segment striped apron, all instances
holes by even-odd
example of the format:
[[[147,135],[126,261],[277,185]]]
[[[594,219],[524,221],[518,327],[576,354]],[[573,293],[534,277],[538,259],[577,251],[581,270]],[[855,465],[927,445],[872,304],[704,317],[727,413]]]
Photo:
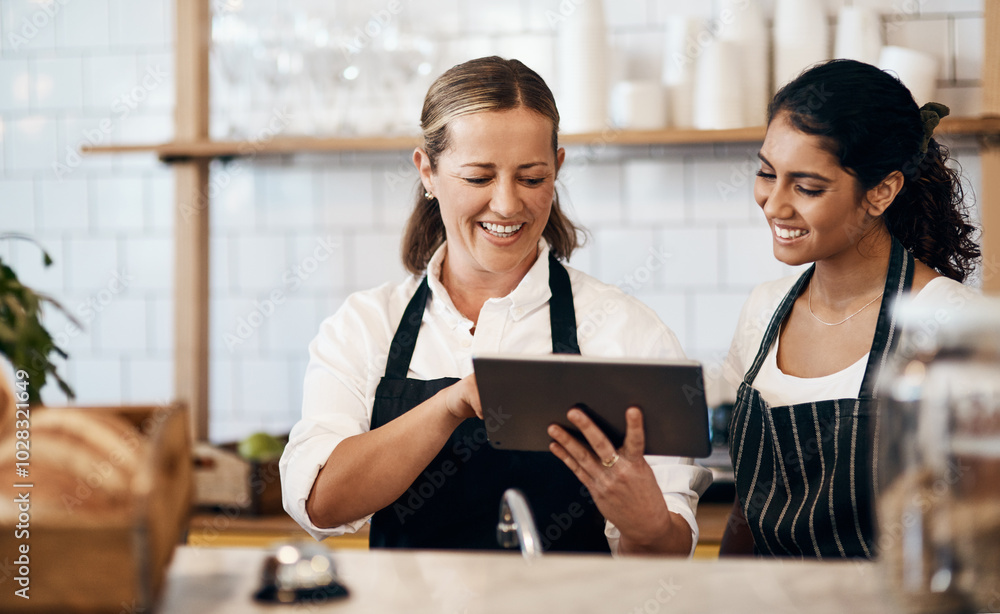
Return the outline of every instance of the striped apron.
[[[769,556],[818,557],[873,557],[874,549],[872,502],[877,493],[878,420],[875,383],[879,373],[898,342],[891,304],[911,287],[914,264],[913,256],[893,237],[886,283],[869,358],[858,398],[827,400],[777,407],[769,406],[752,384],[797,297],[804,291],[815,269],[815,264],[802,274],[778,306],[765,333],[755,359],[740,386],[730,426],[730,455],[734,465],[737,496],[754,539],[754,554]]]

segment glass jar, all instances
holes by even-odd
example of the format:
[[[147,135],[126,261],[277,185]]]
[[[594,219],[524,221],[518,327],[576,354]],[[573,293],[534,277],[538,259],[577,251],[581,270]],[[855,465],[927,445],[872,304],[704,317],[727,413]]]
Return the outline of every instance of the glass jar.
[[[883,372],[879,384],[879,419],[876,433],[879,477],[876,493],[879,558],[891,591],[904,609],[911,612],[956,612],[1000,609],[1000,299],[957,294],[941,305],[915,305],[907,299],[894,308],[901,335],[896,355]]]

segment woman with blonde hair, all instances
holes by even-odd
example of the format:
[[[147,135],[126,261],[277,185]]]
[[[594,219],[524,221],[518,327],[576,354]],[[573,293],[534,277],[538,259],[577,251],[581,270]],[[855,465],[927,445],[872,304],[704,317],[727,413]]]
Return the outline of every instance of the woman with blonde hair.
[[[677,358],[683,354],[674,335],[648,308],[619,290],[561,264],[578,245],[578,230],[560,210],[555,182],[566,152],[558,146],[558,113],[551,91],[537,74],[519,62],[490,56],[455,66],[438,78],[427,93],[421,118],[424,142],[412,155],[422,183],[403,240],[403,261],[412,276],[402,282],[352,294],[338,312],[324,321],[310,348],[301,421],[293,429],[281,465],[285,509],[317,539],[356,530],[370,519],[372,547],[495,549],[499,501],[507,488],[521,488],[532,507],[545,548],[551,550],[691,553],[698,534],[693,510],[710,477],[688,459],[643,456],[643,436],[640,410],[629,409],[626,445],[618,451],[579,410],[570,411],[569,418],[587,437],[588,447],[556,427],[551,453],[498,451],[488,444],[488,433],[505,415],[482,412],[472,368],[471,355],[484,352],[532,354],[569,353],[610,357]],[[603,324],[588,335],[577,335],[578,325],[600,314]]]

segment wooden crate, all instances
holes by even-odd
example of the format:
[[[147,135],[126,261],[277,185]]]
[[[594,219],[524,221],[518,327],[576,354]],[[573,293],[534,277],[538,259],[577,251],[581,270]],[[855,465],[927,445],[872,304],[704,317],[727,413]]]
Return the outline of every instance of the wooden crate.
[[[151,611],[160,595],[174,548],[186,535],[191,503],[191,449],[187,411],[182,405],[129,407],[84,408],[88,411],[113,413],[128,419],[146,439],[132,484],[133,513],[126,523],[75,520],[56,523],[31,522],[29,539],[15,539],[13,526],[0,526],[0,560],[16,561],[18,544],[30,544],[30,601],[13,594],[18,587],[11,577],[0,583],[0,611],[107,612],[126,612]],[[65,411],[57,408],[35,408],[31,411]],[[8,567],[12,575],[17,572],[13,567]]]

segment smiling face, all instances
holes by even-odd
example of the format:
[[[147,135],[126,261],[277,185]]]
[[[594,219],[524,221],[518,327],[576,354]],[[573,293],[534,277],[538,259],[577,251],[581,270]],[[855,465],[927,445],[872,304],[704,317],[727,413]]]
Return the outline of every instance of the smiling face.
[[[772,230],[774,256],[779,260],[792,266],[823,260],[833,260],[857,253],[856,245],[875,224],[881,223],[876,215],[882,213],[871,207],[856,178],[840,165],[838,159],[823,146],[823,138],[799,131],[793,125],[784,111],[774,117],[768,127],[766,137],[759,153],[761,164],[754,187],[754,198],[762,209]]]
[[[530,268],[537,256],[537,244],[548,221],[554,196],[556,173],[564,157],[564,150],[552,150],[552,122],[536,112],[521,107],[513,110],[480,112],[461,116],[451,121],[448,127],[448,148],[438,157],[436,169],[431,169],[426,154],[419,150],[414,154],[424,187],[436,197],[445,228],[448,250],[445,265],[454,278],[512,288]]]

